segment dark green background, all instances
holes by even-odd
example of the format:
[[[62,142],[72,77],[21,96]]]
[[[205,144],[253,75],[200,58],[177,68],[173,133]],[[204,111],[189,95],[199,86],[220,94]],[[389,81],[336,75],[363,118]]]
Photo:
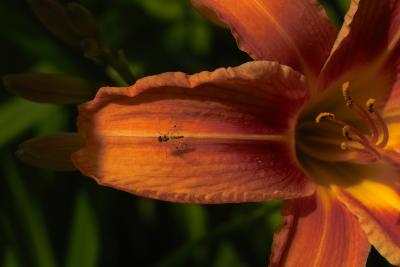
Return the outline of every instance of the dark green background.
[[[99,186],[93,181],[76,173],[48,172],[28,166],[15,159],[14,152],[20,143],[27,139],[49,133],[75,130],[76,106],[54,106],[28,102],[10,94],[0,84],[0,267],[29,266],[35,267],[147,266],[206,266],[219,267],[266,266],[274,231],[280,223],[280,202],[252,204],[234,204],[211,206],[173,204],[145,199]],[[226,66],[235,66],[250,60],[247,55],[239,51],[229,31],[216,27],[198,15],[185,0],[83,0],[79,2],[88,8],[98,20],[106,43],[113,49],[123,49],[137,77],[168,71],[182,71],[190,73]],[[111,85],[118,79],[110,79],[105,73],[103,67],[84,58],[79,50],[64,44],[52,35],[41,25],[24,0],[0,0],[0,75],[29,71],[68,74]],[[335,23],[339,25],[348,5],[347,1],[332,1],[324,0],[324,4]],[[374,251],[368,261],[368,266],[390,266]]]

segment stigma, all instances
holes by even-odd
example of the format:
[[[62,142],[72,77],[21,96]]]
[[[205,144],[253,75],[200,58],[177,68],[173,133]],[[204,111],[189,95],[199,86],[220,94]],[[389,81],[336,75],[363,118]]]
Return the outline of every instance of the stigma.
[[[357,115],[360,119],[367,127],[369,133],[364,133],[359,129],[348,123],[336,118],[335,114],[327,112],[320,112],[315,119],[316,124],[323,122],[321,121],[334,124],[342,129],[342,133],[344,140],[340,146],[341,149],[349,152],[348,160],[353,160],[362,163],[368,163],[375,162],[381,159],[381,151],[387,146],[389,139],[389,133],[388,128],[381,114],[376,109],[376,100],[372,98],[368,99],[364,105],[362,105],[351,97],[350,90],[350,82],[346,82],[342,84],[342,93],[346,107]]]

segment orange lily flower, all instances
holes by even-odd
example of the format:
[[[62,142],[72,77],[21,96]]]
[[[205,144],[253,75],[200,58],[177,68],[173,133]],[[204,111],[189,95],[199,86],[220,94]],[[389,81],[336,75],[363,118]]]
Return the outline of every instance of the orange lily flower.
[[[284,199],[284,223],[275,236],[270,266],[365,266],[371,244],[392,264],[400,265],[400,186],[399,181],[400,153],[400,86],[398,82],[400,23],[400,0],[353,0],[339,34],[315,0],[194,0],[193,5],[212,20],[230,27],[240,47],[256,60],[234,68],[224,68],[192,75],[176,72],[146,77],[127,88],[101,88],[94,100],[79,106],[78,130],[85,138],[85,146],[71,157],[83,174],[93,178],[99,183],[142,196],[163,200],[188,203],[221,203],[265,201],[272,199]]]

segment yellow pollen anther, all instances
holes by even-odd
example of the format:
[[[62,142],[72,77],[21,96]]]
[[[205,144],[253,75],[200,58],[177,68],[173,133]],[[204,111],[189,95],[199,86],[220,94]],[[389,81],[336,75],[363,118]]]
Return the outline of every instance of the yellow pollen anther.
[[[353,104],[353,100],[350,95],[350,82],[348,81],[342,84],[342,91],[346,106],[349,108],[352,108]]]
[[[345,138],[350,141],[354,139],[352,138],[351,133],[351,127],[347,125],[342,128],[342,133]]]
[[[342,150],[347,150],[348,148],[348,144],[346,142],[342,142],[340,146]]]
[[[374,111],[374,107],[376,100],[372,98],[371,98],[367,100],[366,104],[367,110],[371,113],[375,112]]]
[[[323,120],[330,120],[334,121],[335,119],[335,115],[332,113],[326,112],[323,112],[319,113],[317,117],[315,119],[316,123],[320,123],[322,119]]]

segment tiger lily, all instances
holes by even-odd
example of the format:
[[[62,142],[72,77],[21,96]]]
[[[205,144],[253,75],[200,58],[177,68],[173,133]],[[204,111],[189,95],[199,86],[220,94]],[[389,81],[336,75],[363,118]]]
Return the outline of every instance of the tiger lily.
[[[371,245],[392,264],[400,265],[400,145],[400,89],[399,76],[400,0],[353,0],[339,33],[315,0],[194,0],[193,5],[203,14],[215,22],[230,28],[240,47],[255,60],[236,67],[189,75],[179,72],[170,72],[143,78],[127,88],[106,87],[101,89],[93,100],[79,107],[78,130],[85,140],[85,146],[72,155],[73,162],[82,173],[93,178],[100,184],[149,198],[186,203],[212,203],[259,202],[274,199],[284,200],[283,224],[274,237],[270,266],[365,266]]]

